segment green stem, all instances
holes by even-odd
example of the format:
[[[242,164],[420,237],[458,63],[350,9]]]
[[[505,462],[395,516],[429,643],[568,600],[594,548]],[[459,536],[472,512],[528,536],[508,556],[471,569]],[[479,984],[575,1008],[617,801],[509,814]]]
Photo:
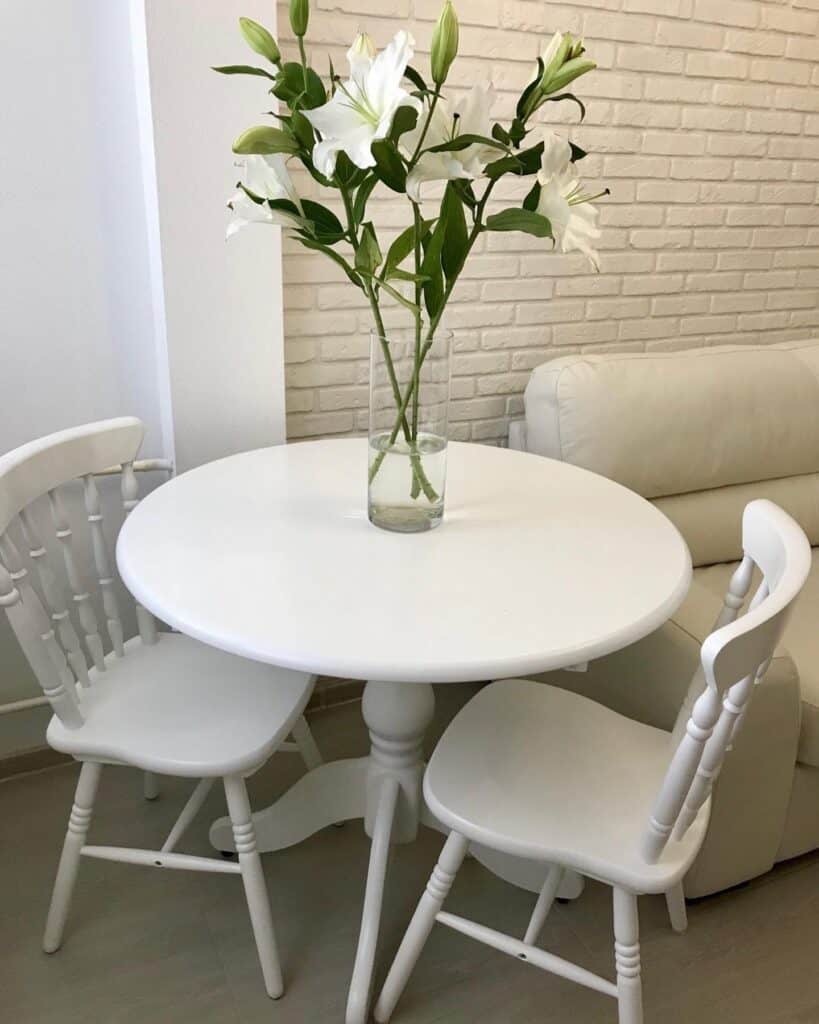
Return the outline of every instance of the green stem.
[[[417,144],[408,164],[408,170],[411,170],[419,157],[420,153],[431,123],[432,117],[440,95],[440,87],[436,87],[430,105],[426,121],[423,127]]]
[[[416,367],[408,391],[401,404],[401,410],[405,411],[409,403],[411,394],[415,392],[419,382],[420,370],[433,343],[435,333],[440,323],[442,316],[459,276],[474,245],[483,228],[482,218],[485,207],[495,182],[490,181],[476,209],[473,228],[469,236],[464,253],[456,272],[450,279],[442,299],[441,305],[436,316],[431,318],[427,335],[416,361]],[[397,423],[393,433],[397,437]]]
[[[413,476],[413,490],[418,487],[422,490],[430,502],[437,500],[438,496],[425,474],[420,457],[415,450],[409,425],[406,416],[406,408],[413,390],[411,385],[407,392],[406,400],[403,401],[392,357],[386,337],[383,320],[372,280],[364,280],[363,285],[369,301],[378,334],[378,338],[396,405],[400,411],[390,438],[389,447],[394,446],[399,430],[403,431],[407,443],[410,447],[410,459]],[[342,196],[351,240],[354,251],[358,250],[359,243],[352,203],[347,189],[336,178],[336,183]],[[386,450],[378,453],[370,470],[369,479],[371,483],[386,456]]]
[[[416,280],[414,286],[414,299],[417,312],[415,314],[415,332],[414,355],[412,382],[412,422],[411,426],[413,442],[417,444],[420,388],[421,350],[422,321],[421,302],[421,286],[418,279],[421,267],[421,218],[418,204],[413,203],[414,235],[414,263]],[[413,499],[417,498],[419,486],[417,477],[414,477],[411,493]]]

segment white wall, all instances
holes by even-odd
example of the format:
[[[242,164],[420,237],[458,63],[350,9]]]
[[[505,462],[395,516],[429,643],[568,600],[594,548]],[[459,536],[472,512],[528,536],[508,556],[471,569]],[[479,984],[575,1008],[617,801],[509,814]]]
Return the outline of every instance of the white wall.
[[[0,37],[3,41],[0,63],[0,131],[3,140],[0,166],[0,336],[4,372],[0,373],[0,451],[59,428],[126,412],[141,416],[148,428],[146,449],[158,454],[162,446],[156,383],[157,369],[150,325],[151,298],[148,286],[146,236],[139,162],[134,160],[137,144],[135,99],[128,35],[127,5],[88,0],[4,2],[0,10]]]
[[[257,0],[41,0],[4,0],[0,7],[0,352],[0,453],[56,429],[109,416],[135,413],[146,423],[145,455],[173,457],[180,470],[231,452],[284,440],[284,404],[279,231],[225,242],[226,200],[238,176],[230,149],[231,140],[256,117],[257,99],[243,81],[215,75],[209,65],[232,62],[243,45],[237,29],[238,14],[248,14],[275,27],[275,10]],[[0,704],[38,693],[0,614]],[[0,754],[42,743],[44,714],[25,712],[0,717]]]
[[[224,236],[228,215],[225,205],[240,174],[231,155],[232,140],[259,116],[258,78],[226,77],[213,73],[211,66],[256,59],[242,41],[237,25],[240,14],[252,17],[275,29],[275,5],[258,0],[200,0],[194,5],[175,0],[132,0],[135,42],[144,33],[148,63],[168,346],[169,378],[178,468],[182,469],[230,453],[284,440],[284,400],[280,230],[246,232],[226,243]]]

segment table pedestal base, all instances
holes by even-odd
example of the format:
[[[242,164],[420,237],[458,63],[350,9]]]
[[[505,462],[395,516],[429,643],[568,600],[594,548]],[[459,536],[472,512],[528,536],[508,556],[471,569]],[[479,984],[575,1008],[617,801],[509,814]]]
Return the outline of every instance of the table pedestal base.
[[[300,842],[331,824],[363,817],[365,830],[372,839],[359,940],[347,1003],[346,1024],[365,1024],[368,1014],[390,844],[413,842],[420,822],[445,832],[422,803],[421,784],[424,767],[422,748],[424,733],[434,713],[434,697],[431,685],[369,681],[364,690],[362,712],[371,736],[370,756],[324,763],[308,772],[274,804],[252,815],[259,852],[279,850]],[[512,884],[539,893],[548,866],[512,857],[475,845],[469,851],[490,870]],[[234,850],[231,820],[221,817],[211,826],[210,841],[217,850]],[[582,890],[582,878],[569,873],[558,895],[563,898],[575,898]]]

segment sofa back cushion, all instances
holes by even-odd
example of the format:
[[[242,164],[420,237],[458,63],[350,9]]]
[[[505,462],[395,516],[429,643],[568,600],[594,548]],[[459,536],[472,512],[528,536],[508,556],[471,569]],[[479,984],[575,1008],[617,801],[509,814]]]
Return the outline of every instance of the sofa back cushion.
[[[804,526],[813,544],[819,543],[819,362],[819,342],[793,342],[775,346],[729,346],[661,353],[574,355],[553,360],[535,369],[526,390],[526,437],[529,450],[598,472],[652,499],[676,523],[690,545],[695,566],[739,558],[741,511],[750,498],[764,496],[784,506]]]

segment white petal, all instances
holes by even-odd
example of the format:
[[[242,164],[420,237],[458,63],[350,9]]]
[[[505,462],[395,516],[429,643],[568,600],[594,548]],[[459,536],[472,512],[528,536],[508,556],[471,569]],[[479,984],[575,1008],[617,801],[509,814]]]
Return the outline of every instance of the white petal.
[[[490,116],[495,97],[493,86],[487,83],[477,83],[470,91],[456,106],[455,110],[459,115],[458,134],[473,134],[490,135],[491,129]]]
[[[543,186],[553,176],[565,173],[571,160],[571,147],[566,140],[549,131],[545,131],[543,136],[544,150],[541,161],[541,169],[538,175],[538,179]]]
[[[424,182],[438,180],[449,180],[473,177],[465,169],[460,161],[452,157],[461,154],[431,153],[425,153],[407,177],[407,194],[412,201],[418,203],[422,202],[421,186]]]
[[[380,113],[389,108],[395,109],[394,97],[397,91],[401,89],[401,82],[407,65],[412,58],[414,51],[414,38],[404,30],[398,32],[390,43],[375,59],[366,78],[366,94],[374,109]]]
[[[314,146],[312,154],[312,159],[315,166],[319,173],[329,178],[334,175],[337,156],[342,148],[341,140],[333,139],[318,141]]]
[[[303,113],[315,129],[319,131],[324,138],[342,138],[347,133],[356,130],[362,122],[361,115],[356,111],[349,97],[339,87],[331,99],[325,104],[312,110],[304,110]],[[354,96],[355,82],[349,82],[344,85]]]
[[[433,112],[429,127],[424,137],[424,149],[443,143],[449,139],[452,122],[452,116],[449,104],[445,98],[441,96]],[[401,145],[408,157],[414,153],[428,116],[428,105],[422,103],[417,124],[415,128],[401,136]]]

